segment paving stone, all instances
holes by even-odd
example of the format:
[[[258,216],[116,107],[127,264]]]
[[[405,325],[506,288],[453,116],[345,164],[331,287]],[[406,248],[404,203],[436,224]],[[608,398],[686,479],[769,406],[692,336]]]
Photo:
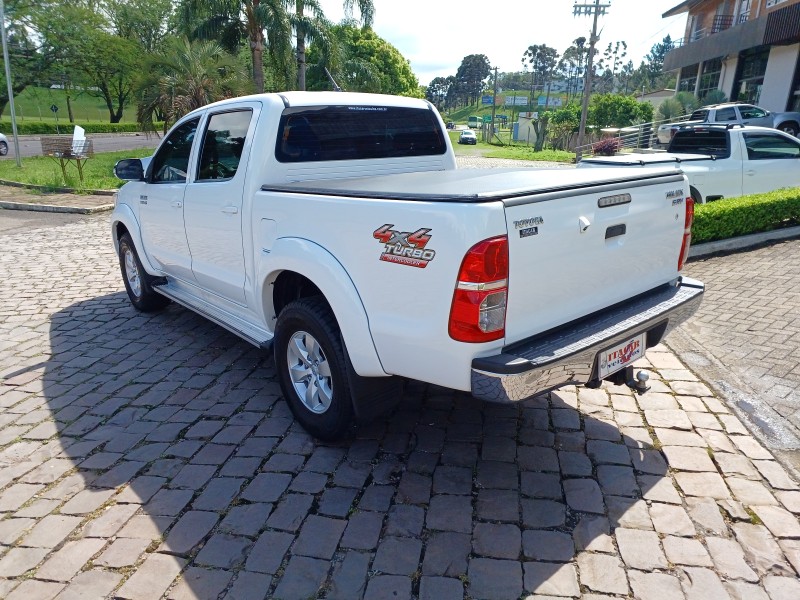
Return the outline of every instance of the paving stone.
[[[426,525],[430,530],[453,531],[463,533],[472,533],[472,507],[471,498],[464,496],[441,495],[432,496],[426,516]]]
[[[213,571],[190,566],[182,575],[178,582],[169,592],[168,596],[169,600],[216,600],[232,579],[233,572],[218,570]]]
[[[409,577],[388,575],[378,575],[370,579],[364,596],[364,600],[392,600],[402,598],[411,598],[412,581]]]
[[[731,600],[770,600],[766,593],[760,585],[738,581],[727,581],[723,583],[728,594]]]
[[[579,550],[610,553],[615,552],[613,539],[610,535],[610,530],[608,518],[600,516],[591,516],[587,515],[582,517],[573,531],[573,536],[576,548]]]
[[[473,558],[469,561],[468,574],[468,582],[467,594],[474,598],[499,599],[517,599],[523,592],[523,576],[521,564],[516,561],[500,560],[485,558]]]
[[[617,464],[626,466],[631,464],[631,460],[628,449],[626,445],[613,443],[608,441],[598,440],[591,440],[587,442],[587,452],[593,463],[598,464]]]
[[[522,533],[522,539],[523,551],[525,558],[541,561],[566,562],[571,561],[575,554],[575,547],[572,537],[568,534],[555,531],[547,531],[527,530]]]
[[[246,571],[240,571],[236,578],[224,597],[227,600],[264,600],[271,585],[272,581],[272,577],[268,575],[257,573],[253,573]]]
[[[150,554],[136,571],[122,586],[115,594],[117,598],[128,600],[155,600],[161,597],[186,564],[184,559],[173,556],[161,554]]]
[[[518,490],[519,486],[519,480],[517,466],[513,464],[495,461],[479,461],[476,479],[476,484],[479,488],[504,489]]]
[[[0,572],[5,577],[18,577],[39,564],[50,551],[45,548],[23,548],[15,547],[10,549],[0,561]]]
[[[596,481],[592,479],[583,478],[581,479],[568,479],[563,481],[563,486],[567,502],[571,509],[583,512],[589,512],[598,514],[602,514],[606,511],[603,502],[603,496]]]
[[[752,506],[761,505],[777,505],[777,500],[762,483],[734,477],[728,477],[726,481],[736,499],[746,505]]]
[[[293,554],[308,556],[315,558],[331,559],[339,543],[347,523],[342,520],[310,515],[304,522],[293,548]]]
[[[654,428],[658,428],[677,429],[687,431],[693,431],[693,426],[686,413],[682,410],[644,410],[645,418],[650,426]]]
[[[686,567],[680,570],[681,578],[681,583],[687,600],[707,600],[711,598],[722,600],[728,598],[726,590],[718,576],[710,569]]]
[[[35,524],[37,520],[30,518],[11,518],[0,521],[0,544],[11,546],[22,536],[24,532]]]
[[[396,504],[391,507],[388,515],[385,534],[387,535],[403,537],[416,537],[420,535],[424,524],[425,516],[425,512],[423,508],[416,506]]]
[[[219,517],[215,512],[189,511],[182,515],[180,519],[172,528],[165,541],[159,546],[158,551],[182,555],[187,555],[201,542],[217,523]]]
[[[645,475],[637,475],[637,479],[643,498],[650,501],[668,503],[677,505],[682,504],[683,500],[674,485],[672,478],[663,476]]]
[[[652,503],[649,508],[651,518],[655,529],[658,533],[670,535],[685,536],[690,537],[696,535],[696,530],[689,517],[683,507],[660,503]]]
[[[625,572],[618,557],[587,552],[581,552],[577,558],[577,564],[580,571],[581,584],[593,591],[614,594],[628,594],[628,584]]]
[[[517,463],[521,469],[526,471],[547,472],[559,472],[559,457],[554,449],[536,446],[521,446],[518,450]]]
[[[132,538],[119,538],[112,542],[109,546],[98,558],[93,561],[93,564],[117,569],[134,565],[150,544],[149,540],[136,539]],[[98,542],[104,542],[99,539]]]
[[[606,499],[608,510],[609,521],[613,527],[623,527],[632,529],[649,530],[653,530],[653,525],[649,515],[646,502],[639,500],[629,498],[608,496]]]
[[[27,502],[40,491],[46,487],[42,484],[24,484],[20,483],[11,486],[0,495],[0,512],[5,512],[17,510]]]
[[[245,567],[249,571],[272,574],[277,573],[280,567],[287,550],[294,540],[294,536],[288,533],[272,531],[265,531],[258,539],[248,554]]]
[[[800,490],[800,485],[794,481],[790,477],[780,464],[774,461],[766,460],[756,460],[751,462],[764,478],[768,481],[772,488],[779,490]]]
[[[705,540],[715,568],[720,574],[729,579],[742,579],[746,581],[755,583],[758,582],[758,575],[747,565],[742,548],[736,541],[722,538],[712,537],[707,537]]]
[[[173,518],[169,517],[152,517],[148,515],[139,515],[131,517],[122,529],[117,533],[118,537],[153,540],[161,537],[173,522]],[[97,537],[107,537],[98,534]],[[98,532],[92,531],[92,535]]]
[[[689,431],[685,431],[670,429],[654,427],[655,434],[660,443],[665,446],[684,446],[706,448],[706,442],[699,434]]]
[[[267,503],[277,501],[289,485],[291,481],[291,475],[276,473],[259,473],[241,494],[242,498],[251,502],[263,502]]]
[[[384,573],[395,575],[412,575],[417,569],[422,549],[421,541],[409,538],[385,537],[379,544],[371,569]]]
[[[438,532],[431,534],[426,545],[424,559],[422,565],[422,571],[425,575],[458,577],[467,573],[467,559],[472,549],[471,535],[451,532]]]
[[[580,596],[580,591],[575,566],[571,564],[564,564],[540,562],[525,562],[523,566],[524,570],[524,589],[536,595],[544,595],[575,597]],[[513,565],[519,563],[513,563],[505,568],[509,571],[508,576],[513,578]],[[477,559],[473,559],[470,563],[470,592],[472,588],[472,563]]]
[[[116,498],[116,503],[125,503],[144,504],[150,500],[165,484],[167,480],[161,477],[156,477],[143,475],[135,478],[129,484]]]
[[[796,600],[800,595],[800,580],[794,577],[767,576],[764,581],[764,586],[771,600]]]
[[[521,551],[521,533],[517,525],[505,524],[476,523],[473,533],[473,550],[474,554],[491,558],[510,559],[518,559]]]
[[[6,597],[6,600],[50,600],[56,597],[64,588],[66,584],[34,580],[25,580]]]
[[[760,575],[768,575],[791,576],[793,572],[785,561],[780,548],[764,526],[744,523],[734,523],[732,528],[737,540],[744,551],[747,561],[756,571]]]
[[[663,548],[669,562],[675,564],[702,567],[712,567],[713,565],[708,553],[700,542],[694,539],[672,536],[665,536],[662,540]]]
[[[731,436],[731,440],[738,449],[749,458],[755,460],[769,460],[773,459],[772,455],[758,442],[754,438],[747,435],[736,435]]]
[[[144,510],[148,515],[155,516],[176,516],[186,507],[193,497],[194,492],[192,490],[162,489],[153,496],[153,498],[144,506]]]
[[[476,505],[476,517],[481,520],[519,523],[520,518],[520,497],[518,492],[511,490],[479,490]]]
[[[235,478],[219,477],[211,480],[198,498],[193,501],[192,505],[195,510],[211,510],[220,511],[225,510],[238,494],[245,479]]]
[[[364,511],[353,513],[348,520],[346,528],[340,542],[341,547],[363,550],[375,550],[380,535],[383,521],[383,515],[379,513]]]
[[[472,490],[473,478],[472,469],[454,466],[440,465],[435,470],[433,476],[433,493],[438,494],[471,494]]]
[[[721,535],[726,535],[728,530],[716,502],[709,498],[686,498],[688,512],[695,523],[709,532]]]
[[[67,587],[58,595],[58,600],[87,600],[93,598],[102,599],[109,595],[122,579],[121,574],[97,570],[92,570],[81,573],[71,581]]]
[[[800,523],[797,518],[793,514],[778,506],[753,506],[752,509],[774,536],[778,538],[800,538]]]
[[[787,559],[797,573],[800,574],[800,541],[783,539],[778,541],[779,546]]]
[[[701,436],[707,446],[715,453],[723,452],[730,453],[737,453],[737,450],[727,435],[719,431],[703,429],[697,429],[697,433]]]
[[[294,532],[298,531],[303,521],[308,514],[314,501],[314,497],[306,494],[287,494],[274,510],[267,521],[267,526],[271,528]]]
[[[800,492],[790,491],[780,491],[775,494],[783,506],[793,513],[800,515]]]
[[[79,572],[84,566],[105,544],[105,540],[89,538],[68,542],[59,550],[52,555],[37,571],[37,578],[62,582],[67,582]]]
[[[294,556],[290,560],[283,575],[280,580],[275,591],[275,598],[302,598],[315,597],[318,591],[322,586],[327,574],[329,564],[327,561],[300,556]]]
[[[592,475],[592,464],[588,457],[582,452],[576,452],[562,451],[558,453],[558,458],[562,475],[567,476],[585,477]]]
[[[420,600],[458,600],[462,599],[464,594],[463,584],[459,579],[436,577],[422,577],[420,583]]]
[[[545,498],[557,500],[562,499],[561,480],[560,476],[555,474],[541,473],[521,472],[521,491],[524,495],[536,498]]]
[[[680,446],[663,446],[662,451],[665,456],[670,467],[683,471],[704,472],[711,472],[716,474],[717,470],[705,449],[692,447]]]
[[[81,521],[80,517],[53,515],[48,515],[38,522],[36,526],[18,543],[22,546],[46,548],[54,548],[60,544],[65,538],[71,534]]]
[[[680,580],[674,576],[662,573],[644,573],[640,571],[630,570],[628,574],[634,597],[640,600],[684,600],[684,595],[681,586]]]
[[[325,490],[318,504],[317,510],[320,514],[337,517],[346,517],[350,511],[358,491],[351,488],[343,488],[333,487]]]
[[[252,544],[250,540],[246,538],[227,534],[215,534],[204,545],[194,560],[195,564],[228,569],[237,568],[244,563]]]
[[[640,491],[634,475],[633,469],[630,467],[611,465],[601,465],[597,467],[597,477],[603,493],[607,495],[626,496],[639,497]]]
[[[362,597],[365,591],[367,583],[367,575],[370,559],[369,555],[356,552],[347,552],[343,560],[335,565],[330,580],[330,584],[325,600],[349,600]]]
[[[658,568],[667,568],[667,562],[659,544],[659,537],[655,532],[633,529],[617,528],[614,533],[623,559],[628,566],[632,568],[647,571],[651,571]]]
[[[658,450],[635,448],[629,448],[629,452],[634,470],[640,473],[656,475],[663,475],[667,473],[668,467],[662,455]]]
[[[707,473],[679,472],[675,474],[675,479],[684,494],[688,496],[707,497],[719,499],[725,499],[730,497],[730,493],[721,476],[716,471],[712,473]]]

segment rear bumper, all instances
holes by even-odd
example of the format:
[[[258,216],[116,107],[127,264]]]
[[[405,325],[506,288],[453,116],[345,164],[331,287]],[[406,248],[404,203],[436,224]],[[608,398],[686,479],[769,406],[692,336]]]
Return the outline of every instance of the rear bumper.
[[[502,354],[474,359],[472,363],[471,388],[473,396],[482,400],[494,402],[514,402],[568,384],[583,384],[596,378],[596,358],[599,352],[634,336],[646,332],[646,347],[652,347],[659,343],[670,330],[690,317],[700,305],[704,291],[704,283],[683,276],[672,285],[664,286],[575,322],[504,348]]]

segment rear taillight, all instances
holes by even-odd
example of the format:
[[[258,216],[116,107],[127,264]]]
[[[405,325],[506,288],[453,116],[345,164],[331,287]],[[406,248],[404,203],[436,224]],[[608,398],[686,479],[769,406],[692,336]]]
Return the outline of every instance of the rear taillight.
[[[505,320],[508,290],[509,261],[508,252],[508,240],[506,236],[502,236],[485,240],[472,247],[464,257],[458,276],[451,309],[448,329],[450,337],[458,341],[474,343],[493,341],[505,337]]]
[[[694,199],[690,197],[685,200],[686,209],[685,216],[685,224],[682,243],[678,263],[678,271],[682,270],[688,257],[691,241],[691,231],[694,215]]]

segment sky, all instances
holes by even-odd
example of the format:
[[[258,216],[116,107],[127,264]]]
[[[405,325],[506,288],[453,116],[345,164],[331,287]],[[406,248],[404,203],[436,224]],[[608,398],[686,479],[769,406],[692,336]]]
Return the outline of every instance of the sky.
[[[486,54],[491,65],[505,72],[521,71],[521,57],[529,45],[544,43],[562,52],[578,37],[589,37],[593,19],[588,16],[573,17],[573,0],[521,0],[502,2],[467,0],[373,0],[375,7],[375,21],[373,27],[377,34],[395,46],[410,62],[412,69],[422,85],[427,85],[434,77],[454,75],[465,56],[472,54]],[[653,46],[669,34],[675,40],[683,37],[687,14],[663,19],[661,14],[680,4],[680,0],[602,0],[611,6],[599,22],[600,40],[597,45],[601,52],[610,42],[625,41],[628,45],[628,58],[637,66]],[[331,21],[338,22],[343,18],[343,0],[319,0],[326,15]],[[579,0],[582,5],[593,0]]]

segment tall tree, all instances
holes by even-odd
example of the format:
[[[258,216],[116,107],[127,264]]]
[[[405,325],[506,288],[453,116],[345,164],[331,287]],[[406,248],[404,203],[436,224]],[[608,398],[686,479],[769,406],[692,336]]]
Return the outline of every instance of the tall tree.
[[[139,70],[142,58],[141,47],[134,41],[100,31],[93,31],[85,38],[82,45],[85,58],[79,65],[79,69],[87,86],[87,94],[102,98],[108,110],[111,124],[121,122],[124,109],[132,94],[134,77]]]
[[[169,31],[169,23],[173,13],[173,5],[172,0],[105,0],[104,10],[115,33],[121,37],[137,41],[146,53],[153,53],[160,49],[162,43]]]
[[[456,80],[456,86],[455,91],[465,104],[475,104],[477,103],[484,88],[485,82],[489,77],[491,70],[490,64],[486,55],[480,54],[473,54],[463,58],[455,76]]]
[[[642,64],[642,68],[648,85],[648,89],[652,90],[659,88],[659,81],[663,79],[665,74],[663,70],[666,55],[676,47],[670,36],[668,34],[661,42],[652,46],[651,51],[646,55]]]
[[[532,45],[527,48],[523,54],[522,58],[523,64],[527,63],[533,74],[534,81],[541,85],[543,92],[546,88],[548,97],[549,97],[549,88],[555,73],[559,60],[559,55],[558,51],[544,44]],[[549,103],[545,103],[547,108]]]
[[[26,3],[19,0],[6,0],[5,5],[6,22],[2,24],[6,29],[13,89],[15,95],[19,94],[29,86],[37,82],[47,67],[48,62],[37,46],[30,32],[30,6]],[[5,108],[9,101],[8,89],[2,57],[0,54],[0,115],[4,112]]]

